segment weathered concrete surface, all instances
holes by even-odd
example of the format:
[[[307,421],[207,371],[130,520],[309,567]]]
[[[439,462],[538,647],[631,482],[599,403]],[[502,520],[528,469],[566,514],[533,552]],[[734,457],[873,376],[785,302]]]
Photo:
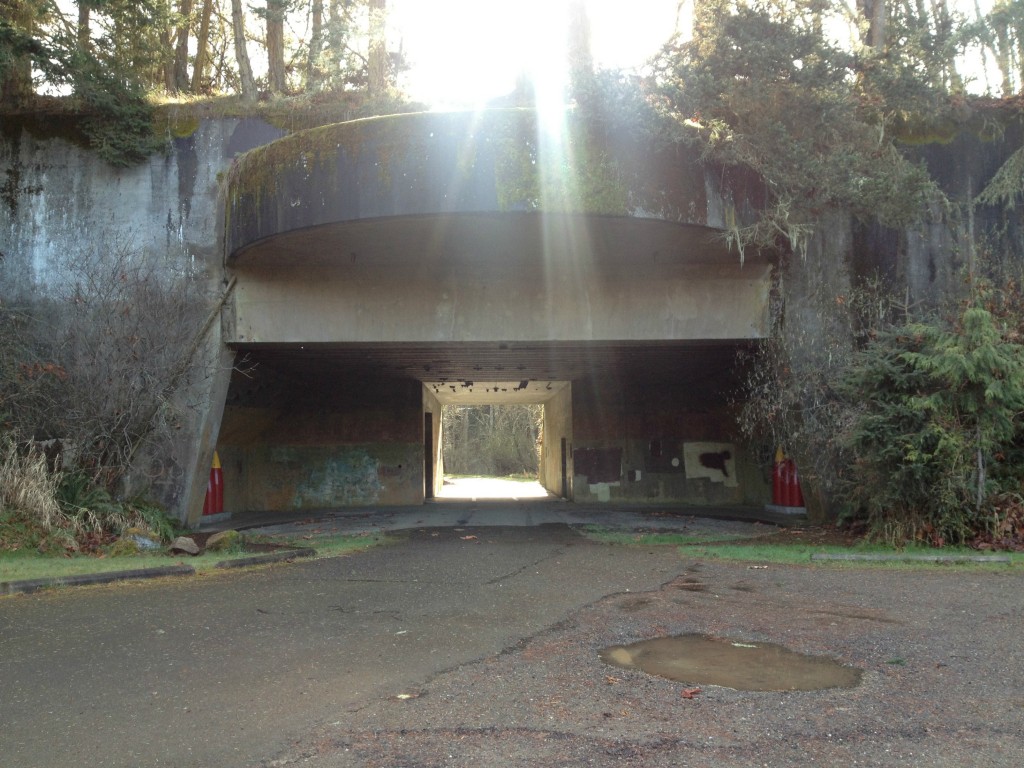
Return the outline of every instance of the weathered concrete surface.
[[[681,564],[671,549],[638,556],[628,550],[585,545],[566,529],[479,529],[479,539],[461,540],[468,533],[450,530],[420,534],[407,543],[354,556],[174,582],[148,582],[127,588],[97,588],[9,598],[0,601],[0,634],[5,644],[0,666],[1,765],[41,768],[78,762],[101,767],[171,766],[185,768],[252,766],[297,744],[312,727],[342,720],[350,710],[419,685],[440,672],[499,652],[566,618],[571,611],[610,592],[650,589],[675,576]],[[557,583],[557,594],[540,599],[541,593]]]
[[[500,110],[478,114],[419,114],[352,122],[289,136],[259,120],[203,121],[191,135],[170,139],[169,152],[130,169],[112,169],[52,129],[35,137],[27,125],[6,116],[0,128],[0,282],[5,296],[45,296],[59,277],[61,259],[82,243],[131,244],[164,262],[168,270],[223,288],[226,268],[239,280],[219,337],[266,366],[293,370],[297,396],[303,395],[305,377],[372,379],[367,373],[435,384],[469,380],[512,383],[644,378],[643,384],[578,406],[565,430],[568,479],[562,484],[560,456],[547,454],[545,482],[581,487],[591,497],[749,503],[763,493],[762,457],[747,456],[729,434],[730,416],[721,403],[736,371],[721,362],[747,342],[766,336],[771,264],[753,253],[742,263],[719,236],[728,226],[750,222],[764,198],[760,183],[731,169],[706,170],[686,147],[647,144],[565,114],[562,134],[544,133],[531,110]],[[965,248],[969,234],[985,231],[1015,259],[1024,247],[1016,208],[964,206],[960,218],[937,216],[925,227],[899,232],[852,224],[839,212],[822,221],[807,254],[785,277],[787,333],[806,336],[810,364],[831,349],[815,341],[831,328],[856,276],[879,274],[906,288],[909,301],[935,302],[956,283],[960,268],[976,254]],[[232,355],[213,337],[180,401],[194,411],[172,452],[147,470],[157,492],[183,520],[196,521]],[[290,486],[329,478],[306,496],[311,504],[347,498],[323,467],[365,450],[410,500],[440,478],[436,460],[425,464],[423,411],[402,429],[401,459],[382,459],[391,438],[334,431],[310,450],[311,476],[289,480]],[[1020,144],[1022,121],[1011,106],[999,133],[927,138],[909,151],[922,159],[954,201],[967,204]],[[740,476],[738,489],[704,476],[683,477],[652,454],[654,444],[708,444]],[[576,450],[618,450],[622,458],[620,485],[595,482],[572,466]],[[266,440],[253,446],[257,475],[273,463]],[[288,398],[256,417],[288,424]],[[255,507],[276,482],[269,474],[243,504]],[[626,402],[660,402],[624,418]],[[410,469],[418,442],[421,468]],[[599,426],[602,421],[619,423],[618,433]]]
[[[729,441],[729,416],[722,410],[735,382],[736,347],[766,336],[772,263],[762,255],[730,252],[720,227],[752,215],[759,189],[744,187],[731,173],[714,176],[688,148],[617,135],[568,111],[556,136],[543,132],[533,110],[492,110],[481,113],[406,114],[304,131],[247,154],[232,170],[227,192],[226,261],[237,280],[225,341],[296,383],[293,389],[281,388],[268,411],[229,406],[226,427],[253,420],[240,439],[232,426],[221,440],[223,456],[237,457],[224,472],[232,510],[373,503],[379,490],[359,481],[340,442],[355,443],[373,480],[376,465],[423,465],[422,475],[394,472],[390,485],[414,501],[430,494],[442,470],[427,415],[433,416],[439,401],[544,403],[549,427],[542,450],[541,480],[550,491],[569,498],[754,503],[765,494],[757,471],[742,473],[742,484],[686,480],[683,467],[653,466],[643,448],[654,440]],[[367,394],[350,404],[318,397],[311,380],[328,380],[338,390],[359,391],[359,381],[418,380],[427,385],[422,412],[402,429],[423,429],[419,442],[432,441],[415,463],[412,440],[400,462],[382,460],[381,428],[362,420],[365,429],[341,440],[304,441],[284,432],[300,432],[311,417],[327,425],[340,413],[383,412],[389,387],[364,383]],[[318,495],[295,493],[303,480],[281,463],[308,468],[314,476],[334,452],[346,468]],[[626,459],[609,470],[614,482],[591,478],[573,465],[579,451],[622,450]],[[554,392],[578,381],[583,388],[600,385],[609,404]],[[251,382],[236,377],[236,394],[251,391]],[[275,433],[257,425],[272,419]]]
[[[335,124],[295,134],[247,155],[233,168],[230,180],[226,251],[235,264],[266,254],[265,242],[301,230],[311,237],[330,242],[335,224],[456,213],[565,212],[650,218],[686,224],[722,227],[722,219],[757,207],[757,189],[733,185],[723,189],[722,181],[736,174],[708,178],[697,153],[681,146],[641,139],[637,132],[618,134],[607,125],[591,122],[573,110],[566,110],[559,120],[542,120],[535,109],[495,109],[471,112],[402,114]]]
[[[359,234],[360,246],[328,265],[316,258],[317,246],[309,244],[310,263],[242,265],[236,270],[239,280],[234,306],[236,316],[227,341],[235,345],[421,342],[432,343],[538,341],[724,341],[762,338],[766,335],[770,265],[750,258],[744,265],[713,230],[685,230],[678,225],[602,218],[576,218],[563,224],[575,232],[552,238],[545,230],[547,219],[539,214],[507,214],[500,217],[436,219],[428,222],[388,221]]]
[[[413,532],[405,543],[354,556],[176,582],[88,589],[0,599],[0,688],[0,764],[31,768],[80,763],[109,768],[134,766],[347,766],[472,765],[486,768],[588,764],[771,766],[843,765],[1018,768],[1024,753],[1020,723],[1024,672],[1015,617],[1024,611],[1022,577],[1016,569],[998,573],[730,565],[681,558],[674,548],[629,548],[587,544],[563,528],[475,528]],[[679,696],[684,685],[607,667],[596,654],[607,645],[684,632],[703,632],[745,643],[776,642],[801,652],[829,656],[865,671],[859,688],[802,693],[746,693],[707,685],[693,700]]]
[[[325,127],[296,134],[248,154],[232,170],[227,195],[226,256],[239,278],[235,320],[227,340],[236,345],[304,343],[752,339],[765,334],[769,263],[752,253],[747,264],[728,248],[719,228],[753,205],[742,189],[722,186],[689,149],[616,136],[568,111],[558,137],[546,137],[533,110],[491,110],[480,113],[398,115]]]
[[[217,445],[224,473],[226,512],[256,509],[317,509],[341,505],[418,504],[424,499],[423,386],[414,379],[359,380],[343,370],[332,376],[303,378],[288,370],[273,376],[259,369],[250,374],[235,372],[236,383],[226,407]]]
[[[130,168],[114,168],[61,134],[60,126],[47,119],[34,120],[4,115],[0,125],[0,301],[30,306],[33,301],[50,298],[67,274],[66,261],[81,254],[125,251],[171,275],[199,283],[214,302],[225,290],[221,249],[223,225],[222,175],[237,154],[280,137],[283,132],[260,120],[238,119],[202,121],[188,135],[169,138],[167,154],[157,154]],[[222,346],[219,315],[197,350],[185,386],[175,395],[172,407],[177,409],[182,427],[169,447],[162,445],[159,455],[141,455],[137,474],[129,479],[128,493],[145,493],[163,503],[183,521],[199,517],[224,395],[223,374],[232,365],[232,354]]]
[[[168,270],[198,272],[219,282],[222,254],[217,233],[221,228],[220,177],[236,155],[281,136],[282,132],[261,121],[233,119],[201,122],[190,135],[170,140],[167,155],[156,154],[140,165],[116,169],[72,142],[51,136],[37,140],[16,116],[1,117],[4,140],[0,141],[0,185],[5,191],[0,217],[0,273],[6,293],[44,293],[59,278],[61,262],[85,244],[130,245],[142,252],[162,256]]]

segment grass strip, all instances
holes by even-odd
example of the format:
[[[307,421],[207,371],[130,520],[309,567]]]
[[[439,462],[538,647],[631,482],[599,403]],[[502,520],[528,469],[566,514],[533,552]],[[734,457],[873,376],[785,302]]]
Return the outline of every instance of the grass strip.
[[[697,534],[665,533],[649,533],[615,530],[595,525],[581,526],[581,531],[587,538],[601,543],[617,545],[662,546],[677,546],[746,540],[750,538],[749,534],[705,533]]]
[[[997,563],[1008,564],[1012,562],[1009,555],[971,555],[967,554],[933,555],[898,553],[894,554],[872,553],[827,553],[819,552],[811,554],[810,559],[814,561],[828,561],[901,562],[954,563]]]
[[[129,570],[111,571],[99,573],[0,582],[0,595],[8,595],[22,593],[31,593],[42,589],[75,586],[106,584],[117,581],[175,576],[195,575],[195,570],[190,566],[180,565]]]
[[[898,551],[884,545],[860,543],[847,547],[832,545],[816,545],[812,543],[772,541],[772,532],[756,540],[745,534],[730,534],[642,533],[612,530],[601,526],[583,526],[580,530],[589,539],[607,544],[633,546],[677,546],[682,556],[759,564],[802,565],[813,563],[834,567],[885,567],[894,568],[958,566],[970,568],[1005,567],[1024,567],[1024,553],[979,554],[976,550],[947,548],[941,551],[932,550]]]
[[[288,562],[298,558],[310,558],[318,556],[317,550],[307,547],[280,551],[220,561],[214,566],[219,569],[237,568],[282,562]]]
[[[197,556],[177,555],[171,556],[160,552],[100,557],[83,555],[64,557],[40,554],[34,551],[0,552],[0,583],[60,579],[68,583],[76,577],[88,576],[93,577],[102,574],[121,574],[134,571],[151,571],[162,568],[186,567],[197,573],[209,572],[226,567],[220,563],[258,559],[253,565],[269,562],[263,556],[240,547],[226,552],[205,552]],[[318,558],[340,556],[391,542],[389,537],[378,535],[365,535],[355,536],[335,535],[330,536],[302,538],[302,540],[261,538],[256,540],[295,547],[282,555],[312,548]]]
[[[819,565],[823,567],[912,568],[955,567],[980,569],[991,568],[1024,567],[1024,553],[1002,553],[998,555],[980,555],[974,550],[935,552],[902,552],[876,545],[858,545],[854,547],[818,546],[811,544],[765,543],[743,544],[680,545],[679,550],[683,556],[745,563],[788,565]]]

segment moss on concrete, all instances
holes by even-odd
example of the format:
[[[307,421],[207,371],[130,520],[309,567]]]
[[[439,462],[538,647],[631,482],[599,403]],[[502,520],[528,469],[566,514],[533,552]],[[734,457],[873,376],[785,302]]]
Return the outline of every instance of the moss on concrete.
[[[541,210],[613,215],[639,215],[704,224],[706,205],[703,173],[695,157],[681,156],[666,157],[664,151],[608,134],[572,111],[565,112],[564,131],[549,141],[540,133],[537,113],[531,109],[504,109],[473,113],[418,113],[376,117],[330,125],[295,133],[245,154],[236,161],[229,176],[227,216],[230,229],[232,215],[257,213],[268,196],[277,198],[282,179],[315,176],[335,184],[360,182],[335,178],[342,154],[353,159],[360,171],[375,173],[378,186],[390,189],[399,169],[420,183],[426,183],[429,157],[432,151],[456,152],[455,169],[459,178],[468,182],[486,156],[492,158],[498,210]]]

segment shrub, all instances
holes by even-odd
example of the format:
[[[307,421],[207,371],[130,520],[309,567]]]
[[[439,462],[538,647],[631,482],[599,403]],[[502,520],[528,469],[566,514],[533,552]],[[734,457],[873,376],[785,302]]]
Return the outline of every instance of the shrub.
[[[46,526],[59,517],[61,511],[56,499],[56,491],[61,475],[49,472],[46,458],[42,453],[33,449],[20,450],[12,436],[5,436],[0,443],[0,509],[9,513],[17,512],[39,521]]]
[[[22,448],[8,435],[0,445],[0,550],[36,549],[44,553],[58,554],[96,551],[112,543],[128,528],[136,527],[151,531],[163,541],[169,541],[177,532],[176,524],[158,506],[141,500],[115,501],[105,489],[96,485],[85,474],[52,472],[44,455],[32,447]]]
[[[914,538],[939,546],[948,543],[964,544],[985,529],[991,519],[993,499],[1004,492],[1020,491],[1024,467],[1005,461],[1024,435],[1020,415],[1024,408],[1024,350],[1011,334],[1001,333],[990,311],[976,305],[968,306],[952,324],[936,320],[912,323],[880,332],[854,360],[841,385],[841,391],[857,412],[845,440],[855,458],[843,485],[850,515],[865,520],[873,534],[896,544]]]

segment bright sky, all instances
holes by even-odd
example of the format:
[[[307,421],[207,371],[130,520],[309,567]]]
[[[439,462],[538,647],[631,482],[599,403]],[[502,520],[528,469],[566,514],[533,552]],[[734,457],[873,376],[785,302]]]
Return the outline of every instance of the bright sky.
[[[402,85],[410,97],[426,102],[436,109],[473,107],[513,91],[519,73],[539,71],[542,80],[564,66],[564,48],[567,38],[565,17],[570,0],[388,0],[392,45],[401,41],[411,70],[403,76]],[[591,48],[597,67],[627,69],[640,68],[676,30],[678,0],[586,0],[591,30]],[[951,0],[949,6],[973,18],[975,1],[984,12],[991,7],[992,0]],[[961,62],[961,71],[970,76],[981,77],[981,61],[977,58]],[[679,22],[684,30],[690,28],[688,15]],[[981,90],[981,83],[970,90]]]
[[[390,22],[412,68],[404,77],[404,86],[411,97],[428,102],[436,108],[473,106],[513,91],[518,74],[533,69],[545,70],[565,64],[556,52],[563,51],[567,38],[565,18],[569,3],[565,0],[392,0],[388,3]],[[670,37],[675,29],[677,0],[588,0],[592,50],[596,66],[627,69],[641,66]]]

